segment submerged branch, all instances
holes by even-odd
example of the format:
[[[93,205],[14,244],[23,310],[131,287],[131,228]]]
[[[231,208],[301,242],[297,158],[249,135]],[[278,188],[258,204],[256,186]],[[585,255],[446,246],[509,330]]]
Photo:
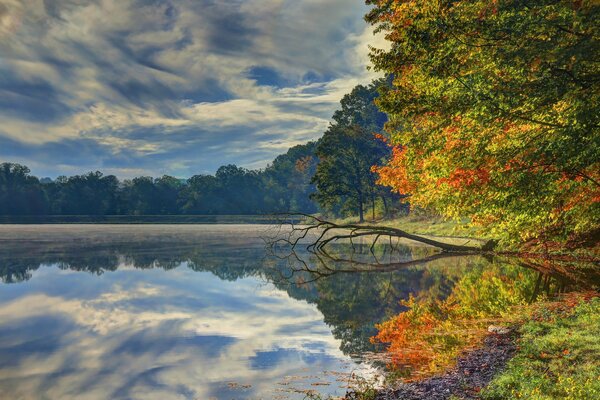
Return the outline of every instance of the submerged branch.
[[[457,245],[444,242],[420,235],[412,234],[400,229],[386,226],[355,224],[339,224],[329,221],[307,214],[296,213],[294,214],[281,214],[291,220],[296,220],[301,217],[305,219],[305,224],[301,225],[296,225],[291,222],[292,229],[285,238],[280,238],[275,241],[283,244],[287,244],[296,247],[302,241],[309,237],[309,233],[313,232],[317,233],[316,238],[311,238],[307,246],[308,251],[319,252],[323,251],[328,244],[339,240],[370,236],[376,237],[371,246],[371,249],[382,236],[386,236],[390,238],[402,238],[421,243],[440,249],[442,252],[463,253],[478,253],[490,251],[494,248],[496,242],[491,240],[481,246],[461,245]]]
[[[273,255],[282,247],[289,249],[295,255],[295,250],[303,248],[317,257],[320,263],[326,266],[328,261],[337,264],[336,270],[327,268],[314,270],[305,264],[301,270],[308,272],[318,272],[324,275],[340,272],[355,272],[368,270],[387,271],[426,263],[440,258],[476,254],[481,254],[491,251],[495,245],[495,241],[489,241],[481,246],[462,244],[453,244],[423,236],[409,233],[401,229],[383,226],[356,224],[340,224],[325,220],[308,214],[296,213],[292,214],[279,214],[280,223],[276,232],[272,237],[265,240]],[[438,249],[439,253],[416,259],[401,261],[392,261],[391,256],[393,251],[398,249],[391,242],[404,239],[424,244]],[[354,259],[356,250],[354,238],[373,238],[367,244],[369,253],[374,262],[367,262]],[[389,262],[382,262],[375,253],[375,246],[385,237],[391,250]],[[340,256],[330,250],[329,246],[339,241],[345,241],[351,245],[352,253]]]

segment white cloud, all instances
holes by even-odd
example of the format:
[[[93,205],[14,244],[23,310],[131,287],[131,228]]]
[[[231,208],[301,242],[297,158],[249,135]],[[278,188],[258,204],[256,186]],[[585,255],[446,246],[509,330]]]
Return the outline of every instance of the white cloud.
[[[263,165],[287,146],[320,136],[341,97],[358,83],[367,83],[374,75],[366,70],[368,43],[382,44],[381,38],[373,38],[372,29],[361,20],[367,8],[359,2],[350,4],[347,0],[254,0],[223,2],[180,0],[149,2],[130,0],[76,0],[32,1],[25,7],[17,0],[0,0],[0,50],[3,54],[0,70],[10,74],[11,83],[0,80],[0,88],[13,96],[24,95],[10,106],[0,102],[0,113],[3,119],[0,135],[30,146],[83,138],[96,141],[116,155],[125,151],[132,157],[164,152],[163,170],[176,163],[185,163],[191,168],[206,169],[202,155],[206,135],[218,135],[223,128],[245,131],[245,137],[236,136],[219,157],[242,164]],[[286,81],[283,87],[261,86],[247,74],[254,67],[265,67]],[[169,134],[186,130],[186,147],[194,146],[195,159],[181,153],[181,144]],[[242,140],[250,147],[258,149],[263,159],[257,160],[255,155],[245,157],[233,146]],[[108,155],[93,161],[106,168],[140,169],[143,165],[118,166]],[[143,135],[145,128],[164,135]],[[307,76],[320,77],[321,83],[308,80]],[[13,156],[8,149],[1,156]]]

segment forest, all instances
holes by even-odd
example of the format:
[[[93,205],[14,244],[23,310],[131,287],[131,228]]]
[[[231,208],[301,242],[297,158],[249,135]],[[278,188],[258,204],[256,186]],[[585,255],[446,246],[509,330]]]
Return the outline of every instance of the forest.
[[[391,149],[380,137],[388,117],[377,109],[373,100],[379,96],[379,88],[390,84],[390,79],[379,79],[366,86],[359,85],[343,98],[328,129],[319,140],[292,147],[262,170],[251,170],[233,165],[222,165],[214,175],[197,175],[184,179],[166,175],[158,178],[144,176],[124,180],[96,171],[74,176],[60,176],[55,179],[34,177],[27,166],[13,163],[0,163],[0,215],[14,216],[33,215],[254,215],[289,212],[313,213],[318,211],[337,216],[357,215],[362,222],[367,209],[372,217],[392,214],[408,208],[399,204],[400,195],[390,188],[377,184],[377,176],[371,167],[382,164],[391,156]]]

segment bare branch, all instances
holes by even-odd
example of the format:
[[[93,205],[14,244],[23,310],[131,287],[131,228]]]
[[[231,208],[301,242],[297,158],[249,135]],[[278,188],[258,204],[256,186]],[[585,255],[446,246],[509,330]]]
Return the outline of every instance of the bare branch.
[[[328,270],[326,260],[346,265],[350,264],[351,269],[335,269],[335,272],[354,272],[367,269],[388,270],[425,263],[443,257],[471,254],[479,254],[491,251],[495,243],[490,241],[482,246],[468,245],[470,241],[460,245],[452,244],[419,235],[412,234],[398,228],[357,224],[339,224],[306,214],[300,213],[296,214],[282,214],[282,218],[291,226],[287,232],[282,227],[277,231],[280,235],[285,231],[282,237],[274,237],[268,242],[272,249],[280,244],[286,246],[293,252],[300,246],[305,247],[307,251],[317,256],[317,257]],[[421,243],[439,249],[440,253],[428,256],[421,259],[397,262],[393,262],[391,252],[399,251],[398,247],[393,245],[393,237],[397,240],[405,239]],[[372,237],[368,250],[374,262],[356,261],[354,256],[357,251],[354,239]],[[352,248],[352,253],[345,257],[338,256],[329,252],[329,246],[335,242],[348,240]],[[382,237],[388,237],[390,248],[384,250],[383,258],[388,250],[390,251],[389,263],[382,263],[375,252],[376,245]],[[304,222],[301,226],[293,222],[300,219]],[[307,272],[315,272],[310,268],[301,268]],[[329,275],[334,270],[329,270],[324,274]]]

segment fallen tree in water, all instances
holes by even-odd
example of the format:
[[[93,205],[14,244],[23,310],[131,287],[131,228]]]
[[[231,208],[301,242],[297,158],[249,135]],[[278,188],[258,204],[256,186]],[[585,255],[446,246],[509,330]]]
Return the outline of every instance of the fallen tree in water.
[[[393,239],[406,239],[434,247],[445,253],[481,253],[493,251],[497,241],[490,240],[481,245],[467,245],[473,240],[469,239],[465,244],[458,245],[445,242],[426,236],[409,233],[403,230],[394,227],[360,224],[341,224],[328,221],[312,215],[297,213],[281,215],[283,225],[287,224],[291,226],[291,230],[270,243],[275,244],[285,244],[294,248],[300,245],[306,245],[307,250],[317,253],[326,253],[326,245],[342,240],[351,240],[362,237],[374,237],[371,245],[372,249],[382,238]]]
[[[387,271],[424,264],[441,258],[471,255],[488,255],[495,246],[494,241],[476,243],[476,239],[467,239],[462,244],[453,244],[425,236],[410,233],[398,228],[360,224],[343,224],[325,220],[308,214],[296,213],[278,214],[279,219],[278,230],[265,239],[269,253],[279,258],[293,260],[296,265],[290,269],[296,272],[304,271],[316,274],[320,277],[341,272],[356,272],[368,270]],[[402,254],[401,240],[407,240],[425,244],[422,256]],[[318,268],[309,267],[295,251],[307,251],[315,256],[318,263]],[[376,245],[384,252],[378,258]],[[348,246],[333,248],[334,243],[344,244]],[[390,257],[386,262],[382,261],[386,257]],[[400,257],[393,258],[393,253]]]

